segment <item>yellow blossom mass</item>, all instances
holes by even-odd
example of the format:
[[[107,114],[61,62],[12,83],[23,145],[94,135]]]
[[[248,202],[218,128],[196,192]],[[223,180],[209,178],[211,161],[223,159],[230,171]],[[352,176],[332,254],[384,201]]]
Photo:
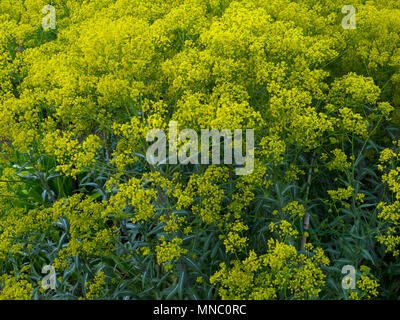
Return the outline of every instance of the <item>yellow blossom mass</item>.
[[[357,15],[353,25],[344,26],[343,1],[279,0],[0,0],[0,299],[282,299],[398,299],[400,283],[398,271],[400,255],[400,2],[396,0],[353,0],[351,4]],[[220,154],[219,163],[176,162],[174,150],[207,142],[202,130],[219,132],[211,147],[202,149],[201,156]],[[346,265],[354,269],[354,288],[345,288],[341,271]],[[222,132],[252,132],[255,141],[230,139]],[[44,265],[54,271],[54,289],[42,285]],[[191,145],[176,137],[187,134],[198,139]],[[236,173],[251,162],[252,172],[242,175]],[[166,153],[154,147],[155,141],[164,143]],[[51,19],[46,23],[45,6],[50,6]],[[235,156],[226,161],[232,150]]]

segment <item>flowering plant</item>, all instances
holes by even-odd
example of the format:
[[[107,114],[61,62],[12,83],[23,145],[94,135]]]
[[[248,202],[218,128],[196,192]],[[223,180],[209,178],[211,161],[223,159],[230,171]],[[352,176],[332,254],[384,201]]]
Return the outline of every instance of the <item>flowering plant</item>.
[[[399,293],[398,271],[400,236],[399,126],[400,90],[400,3],[396,0],[352,0],[357,15],[351,27],[342,27],[342,1],[278,0],[91,0],[87,1],[69,0],[1,0],[0,13],[0,299],[336,299],[396,298]],[[250,148],[253,168],[250,174],[237,175],[238,163],[195,163],[147,162],[146,154],[151,144],[146,138],[153,129],[162,130],[169,142],[185,128],[199,135],[202,129],[254,130],[254,147]],[[341,269],[344,265],[354,265],[357,278],[354,289],[343,289]],[[54,290],[41,286],[43,264],[54,266],[57,279]],[[41,26],[44,14],[50,14],[45,28]],[[169,123],[177,123],[176,133],[171,131]]]

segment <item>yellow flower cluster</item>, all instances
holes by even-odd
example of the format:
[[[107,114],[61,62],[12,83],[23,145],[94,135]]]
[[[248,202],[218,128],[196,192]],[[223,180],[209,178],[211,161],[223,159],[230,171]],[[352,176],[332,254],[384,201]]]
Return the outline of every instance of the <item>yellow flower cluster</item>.
[[[18,274],[14,271],[9,274],[4,274],[0,276],[0,300],[27,300],[31,299],[33,291],[33,286],[31,282],[29,282],[29,273],[30,265],[24,265],[18,273]]]
[[[348,188],[339,188],[336,190],[329,190],[327,191],[332,200],[337,201],[343,201],[347,200],[352,197],[354,192],[354,188],[350,186],[346,187]]]
[[[56,169],[66,175],[76,177],[82,168],[86,168],[94,164],[98,149],[102,146],[100,138],[95,135],[90,135],[81,142],[77,139],[73,139],[73,132],[64,132],[56,131],[48,134],[43,140],[46,152],[55,156],[59,164]]]
[[[226,250],[227,253],[232,252],[240,251],[247,247],[247,243],[248,239],[247,237],[242,237],[240,234],[248,230],[248,226],[244,225],[242,221],[235,221],[234,223],[230,224],[227,225],[227,230],[232,230],[230,231],[229,231],[227,236],[223,243],[224,243]]]
[[[218,292],[223,299],[279,299],[286,298],[290,295],[298,299],[313,299],[317,298],[320,291],[325,282],[325,276],[320,267],[329,263],[322,250],[318,249],[313,252],[312,258],[296,251],[295,247],[273,239],[268,240],[268,250],[266,254],[258,256],[254,251],[250,251],[249,257],[242,261],[237,260],[233,262],[233,267],[229,268],[223,263],[219,264],[221,269],[211,276],[210,281],[213,284],[219,284]]]
[[[29,281],[25,279],[16,280],[14,276],[4,275],[0,277],[0,300],[30,300],[32,295],[33,287]]]
[[[304,217],[305,213],[306,210],[305,210],[304,206],[297,201],[293,201],[289,203],[282,209],[283,213],[287,213],[288,214],[296,219],[300,219]]]
[[[351,165],[347,160],[347,156],[341,149],[337,149],[337,148],[333,150],[332,153],[334,157],[327,165],[327,167],[331,170],[336,170],[343,171]]]
[[[91,300],[98,298],[101,298],[101,291],[105,285],[106,284],[105,279],[105,275],[103,271],[99,271],[95,276],[93,280],[93,281],[86,283],[87,292],[86,295],[86,299]]]
[[[369,300],[377,297],[379,293],[378,291],[379,283],[371,277],[370,272],[370,268],[366,266],[361,266],[360,268],[361,274],[360,278],[356,282],[356,290],[351,291],[349,295],[349,299],[354,300],[363,300],[361,299]]]
[[[187,253],[187,249],[183,249],[180,245],[182,244],[182,238],[174,238],[170,241],[165,240],[165,236],[160,238],[161,243],[157,246],[156,250],[157,264],[161,265],[165,264],[165,270],[168,271],[173,268],[173,264],[170,264],[176,259],[180,259],[181,255]]]
[[[394,197],[393,201],[391,203],[382,201],[377,205],[378,214],[378,218],[385,222],[386,228],[377,238],[379,242],[385,245],[387,252],[392,252],[394,256],[398,256],[400,253],[400,210],[399,212],[400,204],[400,167],[398,164],[400,157],[400,149],[399,151],[400,141],[395,143],[394,150],[388,148],[383,150],[380,155],[379,162],[379,169],[385,172],[382,177],[382,181],[388,186],[389,190],[393,193]]]

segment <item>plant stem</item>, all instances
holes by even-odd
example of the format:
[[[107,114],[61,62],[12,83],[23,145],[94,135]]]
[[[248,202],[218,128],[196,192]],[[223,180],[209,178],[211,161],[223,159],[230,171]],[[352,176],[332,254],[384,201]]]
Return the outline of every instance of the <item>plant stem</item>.
[[[303,234],[300,251],[304,251],[307,239],[306,233],[309,227],[310,215],[309,211],[307,210],[305,214],[304,221],[304,227]],[[315,152],[314,151],[312,158],[311,166],[310,167],[308,172],[307,185],[306,189],[305,202],[309,201],[308,200],[311,183],[312,174],[314,159]]]

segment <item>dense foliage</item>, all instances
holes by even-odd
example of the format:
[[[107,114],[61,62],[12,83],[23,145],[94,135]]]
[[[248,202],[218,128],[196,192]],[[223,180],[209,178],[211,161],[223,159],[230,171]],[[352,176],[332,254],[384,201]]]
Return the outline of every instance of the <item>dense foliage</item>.
[[[353,0],[351,4],[356,8],[356,29],[343,29],[343,1],[332,0],[0,0],[0,299],[396,299],[400,292],[400,141],[400,2],[396,0]],[[177,121],[179,129],[255,129],[254,171],[248,175],[235,175],[235,164],[148,164],[146,133],[158,127],[168,132],[170,121]],[[43,265],[54,266],[58,277],[55,290],[41,287]],[[357,270],[355,289],[343,289],[341,270],[347,264]],[[56,10],[56,29],[43,30],[43,6],[52,5]]]

